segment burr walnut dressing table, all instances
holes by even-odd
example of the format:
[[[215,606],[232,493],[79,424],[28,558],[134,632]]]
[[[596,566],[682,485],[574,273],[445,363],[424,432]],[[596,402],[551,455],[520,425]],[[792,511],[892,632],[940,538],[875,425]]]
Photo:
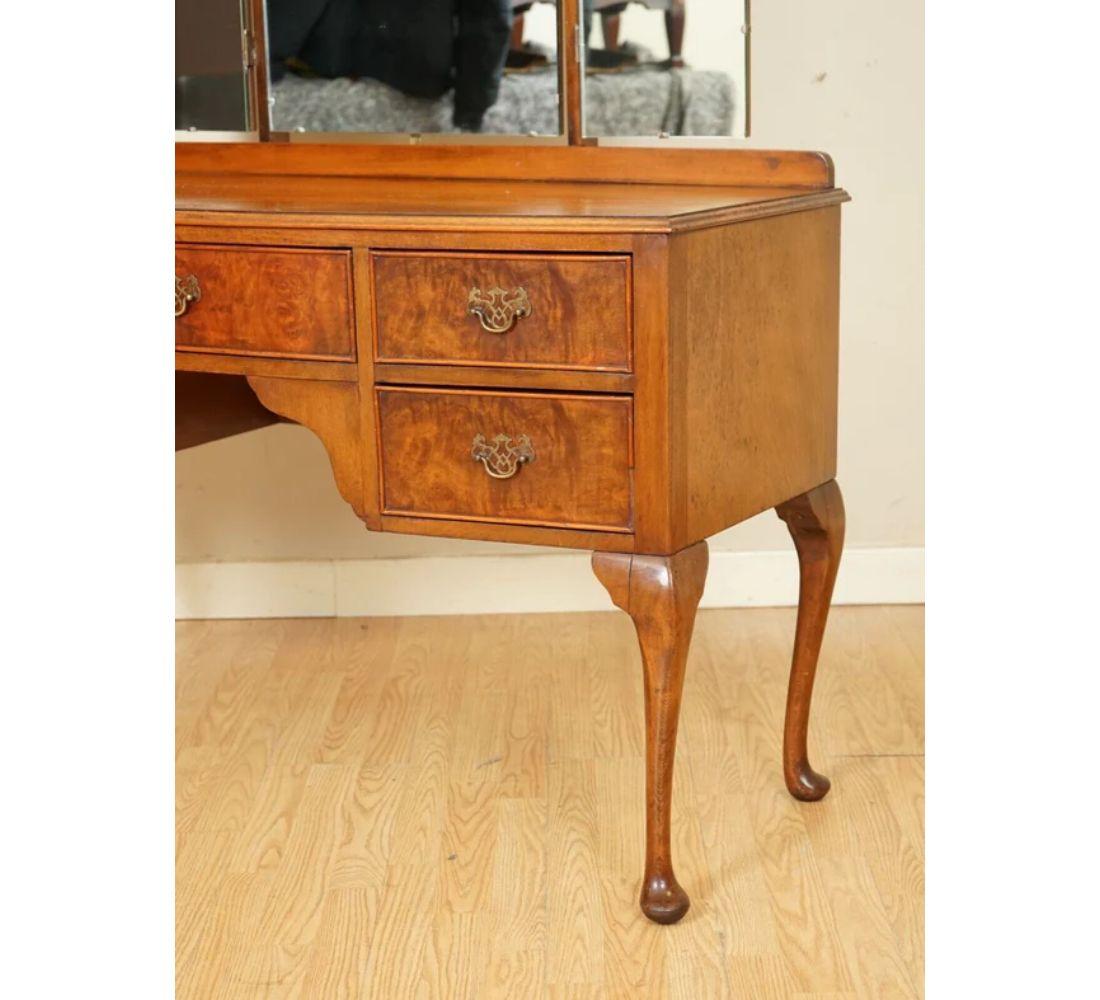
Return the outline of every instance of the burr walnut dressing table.
[[[287,420],[305,425],[324,442],[340,493],[369,529],[591,549],[595,574],[636,626],[644,666],[647,834],[640,907],[651,920],[670,924],[687,912],[689,898],[674,876],[670,846],[670,809],[677,724],[689,641],[707,569],[707,537],[771,507],[786,522],[799,554],[801,586],[782,753],[786,787],[799,800],[820,800],[830,785],[807,761],[806,733],[814,674],[843,541],[844,513],[836,482],[839,205],[847,199],[822,153],[595,146],[579,136],[576,116],[567,112],[566,145],[421,145],[271,142],[178,142],[175,310],[178,448]]]

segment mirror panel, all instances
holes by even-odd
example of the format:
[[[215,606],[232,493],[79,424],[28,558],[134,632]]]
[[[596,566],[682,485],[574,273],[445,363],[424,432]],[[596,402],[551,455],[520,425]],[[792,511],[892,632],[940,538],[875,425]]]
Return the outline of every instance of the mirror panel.
[[[176,5],[175,62],[175,128],[179,131],[246,131],[249,127],[249,79],[245,54],[245,16],[240,0],[178,0]]]
[[[557,136],[561,134],[557,45],[558,0],[266,0],[271,131],[295,133],[462,134]]]
[[[583,132],[589,137],[746,136],[749,128],[749,0],[578,0],[582,5],[581,21],[583,72]]]
[[[412,136],[437,136],[442,141],[480,136],[534,137],[562,141],[567,120],[569,142],[587,138],[634,142],[671,137],[735,137],[749,134],[749,0],[465,0],[178,0],[176,10],[176,130],[268,137],[271,132],[395,141]],[[571,40],[558,59],[558,38],[564,31]],[[569,101],[561,101],[563,79],[569,81]]]

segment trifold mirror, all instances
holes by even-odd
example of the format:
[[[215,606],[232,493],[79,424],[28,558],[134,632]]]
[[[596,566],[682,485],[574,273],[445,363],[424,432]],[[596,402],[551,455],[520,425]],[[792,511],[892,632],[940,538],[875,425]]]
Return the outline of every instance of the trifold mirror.
[[[749,0],[176,0],[176,130],[213,140],[225,133],[262,139],[442,141],[498,141],[501,136],[546,142],[626,141],[748,135],[749,119]]]

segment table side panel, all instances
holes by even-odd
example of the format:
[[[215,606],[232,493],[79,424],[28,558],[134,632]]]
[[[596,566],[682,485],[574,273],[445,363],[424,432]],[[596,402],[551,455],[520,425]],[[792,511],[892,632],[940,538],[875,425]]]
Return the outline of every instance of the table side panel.
[[[836,468],[839,299],[839,207],[822,209],[675,235],[670,244],[670,317],[673,480],[683,483],[685,507],[674,528],[677,548],[709,536],[835,477]]]

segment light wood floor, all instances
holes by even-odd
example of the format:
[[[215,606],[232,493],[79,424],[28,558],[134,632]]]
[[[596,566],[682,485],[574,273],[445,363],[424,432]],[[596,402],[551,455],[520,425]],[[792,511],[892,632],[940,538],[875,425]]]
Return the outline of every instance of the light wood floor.
[[[643,852],[643,727],[639,656],[631,623],[623,614],[181,623],[178,628],[178,998],[570,998],[873,1000],[921,996],[923,952],[923,610],[913,607],[834,609],[821,662],[811,735],[812,760],[834,782],[822,803],[798,804],[785,793],[779,769],[780,729],[794,616],[792,609],[702,611],[689,660],[677,762],[674,819],[676,869],[694,904],[682,924],[662,928],[646,922],[635,905]]]

